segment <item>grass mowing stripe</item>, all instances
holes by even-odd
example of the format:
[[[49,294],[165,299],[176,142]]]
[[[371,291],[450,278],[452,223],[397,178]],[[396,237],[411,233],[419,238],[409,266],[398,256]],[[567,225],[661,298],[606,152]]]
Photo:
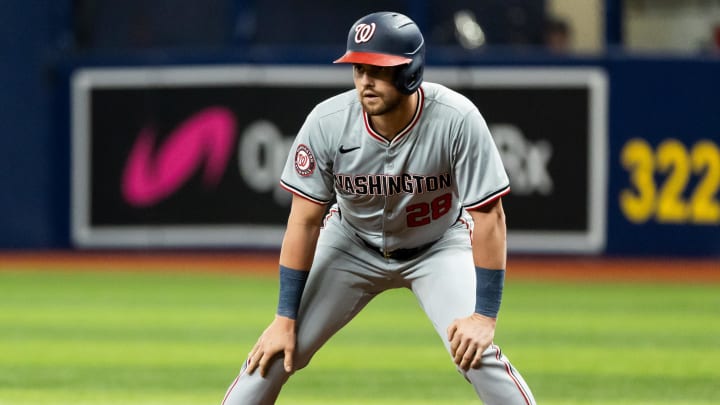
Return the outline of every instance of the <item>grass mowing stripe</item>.
[[[114,272],[2,271],[0,275],[0,388],[0,404],[197,404],[218,403],[250,347],[272,316],[278,294],[275,278],[226,274]],[[515,280],[507,285],[496,339],[526,377],[540,403],[554,405],[606,404],[703,405],[719,403],[720,327],[720,290],[717,285],[544,282]],[[321,350],[308,368],[297,373],[286,386],[278,404],[477,404],[472,388],[454,369],[437,336],[409,291],[400,290],[384,293]]]

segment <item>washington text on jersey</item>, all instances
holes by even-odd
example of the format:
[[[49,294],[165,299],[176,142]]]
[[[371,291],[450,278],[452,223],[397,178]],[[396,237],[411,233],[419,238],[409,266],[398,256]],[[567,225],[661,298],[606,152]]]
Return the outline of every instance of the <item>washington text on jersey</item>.
[[[338,191],[346,194],[359,195],[378,195],[389,196],[403,193],[408,194],[420,194],[444,189],[452,186],[452,177],[449,173],[445,173],[438,175],[424,176],[404,173],[400,175],[374,174],[370,175],[357,175],[335,174],[335,187]]]

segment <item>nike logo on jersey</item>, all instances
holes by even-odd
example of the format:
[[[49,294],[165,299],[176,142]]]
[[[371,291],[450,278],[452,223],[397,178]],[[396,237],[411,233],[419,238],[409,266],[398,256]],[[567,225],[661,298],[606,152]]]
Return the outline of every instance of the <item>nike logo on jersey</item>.
[[[348,148],[346,150],[343,145],[340,145],[339,150],[340,153],[343,154],[356,150],[360,148],[360,146]]]

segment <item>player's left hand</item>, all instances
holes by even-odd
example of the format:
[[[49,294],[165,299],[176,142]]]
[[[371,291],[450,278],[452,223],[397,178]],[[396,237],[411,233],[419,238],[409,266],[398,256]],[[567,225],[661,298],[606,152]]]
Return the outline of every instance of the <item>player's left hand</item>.
[[[472,368],[479,368],[481,364],[482,354],[493,342],[496,324],[496,319],[481,315],[482,314],[475,313],[465,318],[457,319],[451,323],[447,330],[450,347],[454,362],[462,369],[466,371]]]

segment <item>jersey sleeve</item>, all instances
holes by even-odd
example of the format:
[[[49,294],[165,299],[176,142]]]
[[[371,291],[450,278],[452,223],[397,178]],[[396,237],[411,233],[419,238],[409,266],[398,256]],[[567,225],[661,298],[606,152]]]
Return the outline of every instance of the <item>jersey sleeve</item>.
[[[332,158],[329,153],[332,149],[323,133],[315,110],[309,114],[297,135],[290,149],[281,177],[280,186],[291,192],[318,204],[326,204],[332,201],[333,192]]]
[[[465,115],[455,145],[455,160],[454,169],[460,198],[464,208],[469,210],[476,209],[510,192],[509,180],[504,167],[500,155],[484,119],[476,108]]]

